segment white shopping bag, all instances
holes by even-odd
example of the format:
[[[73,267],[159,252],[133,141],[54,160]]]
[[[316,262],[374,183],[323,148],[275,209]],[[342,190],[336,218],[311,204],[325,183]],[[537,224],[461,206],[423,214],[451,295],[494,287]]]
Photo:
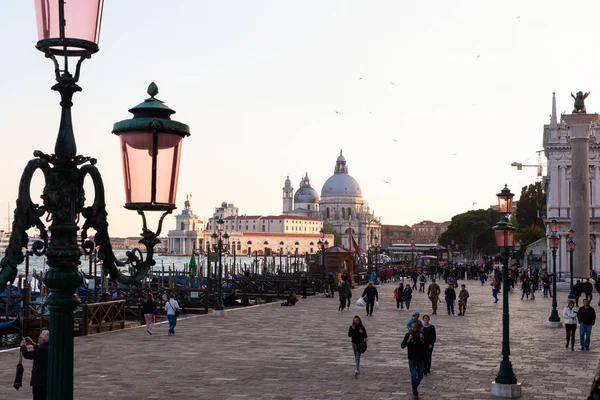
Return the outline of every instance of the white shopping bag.
[[[380,302],[376,301],[374,307],[375,310],[378,310],[379,308],[379,303]]]
[[[361,297],[357,300],[356,305],[359,307],[365,307],[366,305],[366,303],[362,297]]]

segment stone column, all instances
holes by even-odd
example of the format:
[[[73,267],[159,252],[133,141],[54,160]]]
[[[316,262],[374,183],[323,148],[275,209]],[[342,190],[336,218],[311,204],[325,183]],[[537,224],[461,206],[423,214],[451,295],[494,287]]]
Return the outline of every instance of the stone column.
[[[590,231],[589,220],[590,210],[589,151],[590,139],[589,132],[591,124],[598,119],[598,114],[569,114],[561,117],[567,123],[571,132],[571,158],[572,162],[571,173],[571,214],[572,228],[575,232],[574,238],[576,245],[574,253],[574,276],[578,278],[589,277],[589,235]]]
[[[547,209],[547,214],[549,218],[553,218],[558,217],[559,195],[560,186],[559,181],[559,175],[557,166],[549,167],[550,182],[549,195]]]

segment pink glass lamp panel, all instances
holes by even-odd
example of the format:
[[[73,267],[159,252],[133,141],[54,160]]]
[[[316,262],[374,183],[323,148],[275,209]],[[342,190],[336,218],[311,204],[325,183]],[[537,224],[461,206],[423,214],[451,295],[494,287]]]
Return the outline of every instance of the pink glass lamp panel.
[[[151,151],[152,145],[152,133],[129,133],[120,136],[121,142],[123,169],[126,199],[126,203],[151,203],[152,173],[152,155]]]
[[[178,135],[159,133],[158,144],[157,168],[156,189],[156,202],[161,203],[176,204],[176,193],[178,182],[179,167],[182,143],[182,137]]]
[[[64,2],[65,30],[65,38],[86,40],[98,44],[101,21],[103,4],[103,0],[69,0]],[[60,38],[59,9],[59,4],[61,0],[35,0],[35,6],[39,40],[54,38]]]

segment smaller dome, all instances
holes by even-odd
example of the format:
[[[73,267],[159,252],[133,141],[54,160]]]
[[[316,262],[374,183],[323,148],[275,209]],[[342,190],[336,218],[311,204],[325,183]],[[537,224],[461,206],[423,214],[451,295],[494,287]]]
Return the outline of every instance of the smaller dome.
[[[319,196],[316,190],[309,186],[300,187],[296,192],[294,196],[294,203],[297,204],[304,203],[315,204],[319,202]]]
[[[346,162],[346,160],[342,153],[342,150],[340,150],[340,154],[337,159],[337,162]]]
[[[186,209],[190,208],[191,204],[189,200],[187,200],[184,202],[184,206]]]
[[[289,177],[289,174],[286,179],[284,184],[286,188],[287,187],[290,187],[291,185],[291,181]]]
[[[222,202],[221,205],[222,208],[227,208],[228,204],[227,202]]]

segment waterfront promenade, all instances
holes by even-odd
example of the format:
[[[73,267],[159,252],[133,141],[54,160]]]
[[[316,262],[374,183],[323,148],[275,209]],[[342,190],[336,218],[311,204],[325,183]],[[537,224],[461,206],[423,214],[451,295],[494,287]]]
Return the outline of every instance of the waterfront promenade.
[[[302,299],[295,307],[283,307],[273,304],[230,311],[225,319],[205,315],[179,320],[174,337],[168,337],[166,324],[156,325],[153,336],[147,336],[144,327],[75,339],[75,398],[92,400],[119,399],[288,399],[412,399],[406,353],[400,345],[410,313],[396,310],[392,294],[395,286],[391,283],[379,286],[381,307],[371,318],[363,317],[364,311],[353,305],[350,312],[336,314],[338,300],[317,298]],[[432,317],[438,336],[433,358],[432,374],[424,378],[419,390],[422,399],[490,399],[490,384],[496,375],[501,357],[501,302],[493,304],[489,285],[481,286],[478,281],[468,281],[470,296],[466,317],[446,316],[444,303],[440,302],[439,315]],[[511,293],[511,359],[518,379],[523,385],[523,399],[586,399],[600,352],[600,327],[594,328],[590,352],[565,350],[564,328],[551,330],[544,326],[551,309],[551,299],[542,297],[539,291],[535,301],[521,301],[519,291]],[[31,399],[31,388],[25,385],[18,393],[12,387],[18,355],[16,351],[0,352],[0,399]],[[369,334],[369,347],[361,362],[361,375],[356,379],[353,375],[353,357],[347,332],[354,314],[361,316]],[[423,293],[414,292],[412,310],[430,314],[430,303]],[[31,361],[24,360],[25,372],[24,383],[29,384]],[[558,309],[561,315],[568,293],[560,292]],[[363,290],[355,289],[353,304]]]

